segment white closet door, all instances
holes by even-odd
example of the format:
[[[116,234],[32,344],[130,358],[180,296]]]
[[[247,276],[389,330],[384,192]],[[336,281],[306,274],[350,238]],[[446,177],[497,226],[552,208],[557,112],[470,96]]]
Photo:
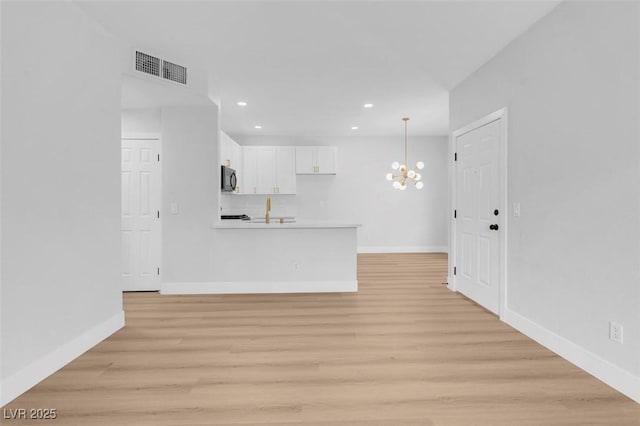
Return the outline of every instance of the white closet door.
[[[121,168],[122,199],[121,203],[122,269],[122,287],[124,291],[137,291],[160,290],[160,283],[161,229],[160,224],[160,198],[161,194],[160,163],[159,151],[161,143],[156,139],[122,139]]]

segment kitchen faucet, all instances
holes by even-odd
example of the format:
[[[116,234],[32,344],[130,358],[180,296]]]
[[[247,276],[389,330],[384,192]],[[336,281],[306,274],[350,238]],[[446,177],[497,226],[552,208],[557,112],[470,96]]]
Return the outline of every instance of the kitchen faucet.
[[[271,201],[271,200],[270,196],[267,196],[266,203],[265,222],[267,224],[271,223],[270,222]]]

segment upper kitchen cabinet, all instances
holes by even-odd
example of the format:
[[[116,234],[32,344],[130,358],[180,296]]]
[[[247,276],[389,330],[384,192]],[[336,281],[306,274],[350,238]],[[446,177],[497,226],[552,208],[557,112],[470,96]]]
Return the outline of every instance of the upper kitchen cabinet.
[[[256,173],[257,177],[257,194],[271,194],[276,193],[277,179],[277,151],[276,147],[259,147],[256,149],[257,153],[257,169]]]
[[[295,147],[291,146],[281,146],[277,148],[277,182],[276,189],[278,194],[295,194],[296,192]]]
[[[295,148],[282,146],[244,146],[244,157],[243,176],[244,188],[241,188],[240,193],[247,194],[296,194],[295,167]]]
[[[336,167],[337,147],[327,146],[302,146],[296,148],[295,156],[296,174],[336,174]]]
[[[258,154],[257,147],[246,146],[242,148],[243,154],[243,162],[241,184],[238,193],[243,194],[257,194],[258,185],[257,180],[258,178],[257,174],[258,170]]]
[[[242,161],[241,154],[242,156],[242,151],[239,144],[237,143],[223,131],[220,131],[220,164],[237,170],[240,169]]]

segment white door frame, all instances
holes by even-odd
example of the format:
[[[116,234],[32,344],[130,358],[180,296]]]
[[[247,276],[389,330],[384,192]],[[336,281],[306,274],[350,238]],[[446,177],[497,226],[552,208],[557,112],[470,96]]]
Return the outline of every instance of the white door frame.
[[[500,247],[499,254],[500,263],[499,280],[499,292],[500,296],[499,307],[499,315],[502,320],[507,310],[507,239],[509,211],[507,207],[507,154],[508,114],[507,107],[503,108],[452,132],[449,140],[450,160],[449,176],[450,212],[449,264],[448,279],[448,288],[453,291],[457,291],[456,284],[456,275],[454,275],[454,268],[457,263],[456,254],[457,229],[454,214],[457,202],[457,163],[455,159],[457,149],[456,145],[457,137],[495,121],[501,120],[501,130],[499,146],[499,204],[501,213],[499,240]]]
[[[163,264],[162,266],[163,252],[162,235],[163,225],[162,227],[163,220],[162,203],[163,185],[162,162],[159,160],[158,168],[158,172],[160,176],[160,192],[159,196],[160,214],[159,221],[160,219],[159,233],[157,241],[159,248],[160,255],[158,261],[160,286],[162,282]],[[160,133],[137,133],[130,132],[121,134],[121,140],[158,140],[158,153],[162,159],[162,141]]]

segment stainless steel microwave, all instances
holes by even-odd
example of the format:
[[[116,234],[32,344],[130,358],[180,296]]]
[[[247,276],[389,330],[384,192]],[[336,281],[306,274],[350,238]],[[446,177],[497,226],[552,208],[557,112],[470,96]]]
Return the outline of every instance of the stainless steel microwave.
[[[232,192],[236,190],[237,180],[236,171],[223,165],[221,167],[221,192]]]

